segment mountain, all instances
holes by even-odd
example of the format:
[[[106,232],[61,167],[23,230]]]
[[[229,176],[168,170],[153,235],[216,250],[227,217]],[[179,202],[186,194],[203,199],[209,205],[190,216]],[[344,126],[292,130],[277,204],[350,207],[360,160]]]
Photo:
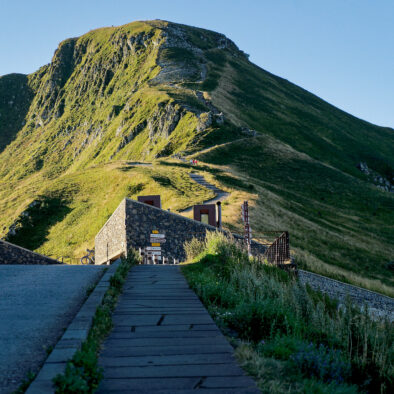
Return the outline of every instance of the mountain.
[[[351,116],[305,90],[254,65],[232,41],[219,33],[164,21],[154,20],[94,30],[78,38],[67,39],[59,44],[51,62],[30,75],[13,74],[0,77],[0,235],[17,244],[54,256],[81,256],[85,248],[92,246],[94,236],[122,199],[148,193],[161,194],[166,208],[176,211],[211,197],[212,192],[194,183],[188,175],[191,166],[173,157],[197,158],[201,164],[198,168],[207,179],[231,193],[223,208],[225,226],[241,232],[239,205],[246,198],[252,205],[251,218],[253,233],[262,237],[264,230],[289,229],[297,263],[304,268],[394,295],[392,266],[394,233],[394,129],[377,126]],[[135,166],[136,161],[153,162],[152,166]]]

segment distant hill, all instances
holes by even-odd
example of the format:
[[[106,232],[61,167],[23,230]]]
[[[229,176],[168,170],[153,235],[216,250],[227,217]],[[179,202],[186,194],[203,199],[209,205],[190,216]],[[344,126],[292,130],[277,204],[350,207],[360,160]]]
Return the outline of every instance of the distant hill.
[[[297,261],[305,268],[393,295],[393,273],[388,263],[394,259],[394,187],[394,130],[376,126],[345,113],[305,90],[252,64],[245,53],[222,34],[193,27],[156,20],[133,23],[118,27],[97,29],[77,38],[68,39],[60,43],[50,64],[29,75],[12,74],[0,77],[0,235],[14,242],[50,255],[81,256],[84,248],[92,246],[94,236],[124,196],[135,198],[138,194],[162,193],[165,208],[178,210],[213,196],[211,192],[195,184],[188,176],[189,165],[171,158],[175,155],[194,157],[205,163],[200,169],[206,177],[231,193],[224,205],[225,225],[235,230],[240,229],[239,203],[248,198],[252,205],[252,227],[256,235],[264,230],[289,229]],[[152,168],[129,165],[133,161],[153,161]]]

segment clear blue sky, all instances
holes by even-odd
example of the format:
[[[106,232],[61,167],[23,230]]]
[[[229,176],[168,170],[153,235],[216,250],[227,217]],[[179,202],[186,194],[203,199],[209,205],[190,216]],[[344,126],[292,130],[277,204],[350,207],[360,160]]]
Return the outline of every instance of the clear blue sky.
[[[65,38],[79,36],[94,28],[128,23],[135,20],[163,19],[210,29],[226,34],[243,50],[250,54],[250,59],[259,66],[308,90],[349,113],[376,124],[394,127],[394,0],[226,0],[77,0],[0,0],[0,76],[12,72],[31,73],[50,61],[57,44]]]

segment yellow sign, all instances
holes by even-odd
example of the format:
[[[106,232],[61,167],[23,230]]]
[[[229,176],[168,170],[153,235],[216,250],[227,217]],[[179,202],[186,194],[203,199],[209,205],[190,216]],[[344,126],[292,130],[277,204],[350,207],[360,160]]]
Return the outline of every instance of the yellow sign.
[[[154,234],[158,234],[160,232],[157,230],[152,230],[153,235]]]
[[[151,243],[151,246],[161,246],[161,244],[159,243]]]

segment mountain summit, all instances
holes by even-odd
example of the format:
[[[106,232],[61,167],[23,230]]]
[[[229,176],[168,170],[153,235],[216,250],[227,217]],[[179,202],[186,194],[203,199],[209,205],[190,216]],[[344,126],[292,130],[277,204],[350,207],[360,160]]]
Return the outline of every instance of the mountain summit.
[[[238,204],[244,197],[252,201],[252,224],[257,231],[280,228],[289,229],[298,262],[307,268],[375,288],[392,285],[392,274],[387,264],[392,256],[393,235],[394,135],[393,129],[379,127],[351,116],[301,88],[252,64],[245,53],[223,34],[160,20],[136,22],[122,26],[96,29],[78,38],[68,39],[60,43],[50,64],[29,75],[13,74],[0,77],[0,231],[10,240],[51,255],[80,255],[83,248],[92,245],[93,237],[123,197],[160,191],[170,209],[177,210],[199,201],[211,193],[193,184],[189,178],[187,165],[170,159],[175,156],[193,156],[207,164],[199,169],[231,193],[223,214],[227,225],[235,229],[239,226]],[[131,165],[135,161],[153,161],[153,166],[144,168]]]

